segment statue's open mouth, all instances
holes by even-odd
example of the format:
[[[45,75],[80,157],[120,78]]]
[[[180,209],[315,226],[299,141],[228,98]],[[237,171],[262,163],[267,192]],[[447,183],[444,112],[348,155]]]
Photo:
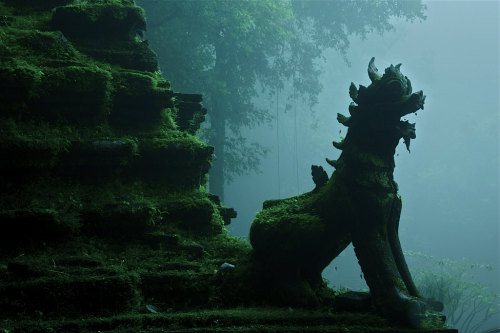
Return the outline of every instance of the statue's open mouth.
[[[399,134],[403,137],[407,150],[410,152],[409,145],[410,147],[410,140],[416,138],[415,125],[415,123],[410,123],[406,120],[407,121],[400,121],[396,128]]]
[[[421,109],[423,110],[426,96],[424,95],[422,90],[411,94],[410,95],[402,96],[399,102],[395,104],[399,110],[398,114],[397,114],[400,118],[409,114],[414,113]],[[411,91],[411,85],[410,87],[410,93]],[[409,79],[408,80],[409,83]]]
[[[415,124],[399,120],[403,117],[409,114],[414,113],[421,109],[423,110],[426,97],[421,90],[412,94],[412,88],[410,80],[400,72],[400,64],[386,68],[383,75],[380,74],[374,63],[375,58],[371,58],[368,68],[369,79],[373,82],[367,87],[360,85],[358,89],[352,82],[348,92],[354,102],[349,107],[350,114],[354,117],[361,117],[377,123],[377,126],[383,127],[387,126],[392,127],[396,123],[395,128],[400,138],[402,137],[409,152],[410,140],[416,138],[415,129]],[[352,124],[351,117],[346,117],[339,114],[338,121],[348,127]]]

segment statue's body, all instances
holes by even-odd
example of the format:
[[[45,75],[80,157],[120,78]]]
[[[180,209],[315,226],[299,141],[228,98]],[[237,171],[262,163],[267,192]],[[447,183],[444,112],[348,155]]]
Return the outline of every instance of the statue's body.
[[[271,274],[277,295],[292,305],[313,306],[319,302],[317,291],[322,285],[321,271],[352,242],[376,308],[381,314],[410,316],[423,312],[428,304],[439,310],[443,306],[438,302],[430,301],[419,293],[408,270],[398,237],[398,231],[402,202],[397,192],[399,188],[393,178],[395,149],[402,137],[409,150],[410,139],[415,138],[415,126],[407,121],[401,121],[401,117],[423,108],[425,97],[421,91],[412,94],[410,81],[399,72],[400,65],[387,68],[383,76],[379,74],[372,59],[368,68],[371,85],[367,87],[360,86],[359,90],[351,83],[350,95],[354,102],[349,107],[351,118],[338,114],[338,121],[349,128],[346,137],[341,143],[333,142],[335,147],[343,151],[338,161],[326,160],[336,169],[329,180],[322,168],[313,167],[313,178],[317,185],[314,191],[298,196],[282,200],[272,200],[264,202],[264,208],[257,216],[251,227],[250,238],[256,259],[263,264]]]

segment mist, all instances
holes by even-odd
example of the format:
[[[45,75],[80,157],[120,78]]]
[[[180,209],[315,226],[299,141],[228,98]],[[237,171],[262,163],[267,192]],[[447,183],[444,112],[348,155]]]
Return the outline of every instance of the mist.
[[[381,35],[374,33],[363,40],[351,35],[347,57],[351,66],[347,66],[340,55],[333,50],[324,53],[325,61],[317,62],[322,68],[322,84],[324,88],[318,104],[311,109],[299,100],[292,102],[292,109],[284,113],[286,90],[271,99],[263,97],[253,101],[268,108],[277,118],[273,125],[244,130],[242,136],[272,147],[273,153],[261,164],[262,173],[237,178],[225,188],[225,206],[237,209],[238,216],[228,228],[233,236],[248,236],[251,223],[265,200],[290,197],[312,190],[311,165],[320,165],[331,175],[334,169],[325,162],[325,158],[335,159],[341,154],[330,143],[339,140],[348,130],[336,121],[337,112],[348,115],[349,96],[348,91],[350,83],[368,85],[367,65],[370,59],[375,56],[375,63],[380,72],[390,65],[402,63],[401,72],[411,80],[413,91],[423,90],[426,96],[425,109],[407,117],[411,123],[416,123],[416,139],[411,141],[410,154],[401,141],[395,156],[396,167],[394,176],[404,203],[399,230],[403,250],[419,252],[439,258],[460,261],[466,257],[478,264],[492,264],[494,271],[479,270],[473,272],[475,282],[480,282],[499,292],[499,75],[499,3],[495,1],[427,1],[426,21],[412,23],[395,19],[391,21],[397,30]],[[322,274],[335,286],[357,290],[367,288],[351,245]],[[482,329],[500,326],[498,313]]]

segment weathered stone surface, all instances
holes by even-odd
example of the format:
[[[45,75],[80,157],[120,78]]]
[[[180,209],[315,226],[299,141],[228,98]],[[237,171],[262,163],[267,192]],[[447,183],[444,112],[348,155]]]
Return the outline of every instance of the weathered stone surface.
[[[85,2],[56,8],[51,21],[53,28],[61,31],[66,37],[75,42],[76,49],[92,57],[98,61],[104,61],[124,68],[152,72],[159,70],[156,54],[149,46],[148,40],[136,40],[136,35],[142,36],[142,32],[146,30],[146,21],[143,9],[135,5],[133,1],[121,0],[123,1]]]
[[[201,124],[205,118],[207,111],[205,108],[202,108],[202,95],[196,94],[190,94],[174,93],[175,101],[175,106],[177,110],[177,122],[180,129],[188,132],[194,134],[199,129]]]
[[[356,312],[367,313],[373,310],[372,298],[369,292],[362,292],[348,291],[348,292],[335,296],[334,303],[336,308],[342,311],[351,312]]]
[[[63,32],[67,37],[76,38],[87,40],[92,39],[127,39],[131,36],[135,38],[136,32],[146,31],[146,20],[144,11],[141,7],[135,6],[133,1],[110,1],[108,2],[82,3],[74,5],[70,5],[56,8],[52,18],[52,23],[54,28]]]
[[[126,0],[87,1],[76,4],[61,3],[51,14],[39,14],[44,20],[33,30],[20,28],[32,16],[6,9],[2,16],[14,18],[0,32],[0,100],[3,106],[0,121],[0,184],[8,189],[0,196],[1,214],[9,223],[23,220],[29,231],[23,236],[27,239],[43,239],[51,234],[69,235],[81,229],[86,234],[139,236],[166,217],[171,198],[170,191],[196,191],[205,184],[213,149],[192,136],[204,118],[200,95],[177,94],[172,91],[169,82],[156,73],[158,65],[149,44],[136,38],[146,27],[143,9]],[[171,213],[184,228],[195,228],[209,233],[213,231],[213,203]],[[5,236],[5,246],[21,240],[20,230],[13,229],[16,237]],[[97,184],[102,187],[100,195],[96,189]],[[123,193],[130,193],[130,198],[123,198]],[[48,232],[35,232],[44,228]],[[222,218],[216,224],[223,224]]]
[[[3,2],[10,6],[16,6],[22,8],[26,7],[31,9],[32,8],[43,11],[44,10],[49,10],[53,8],[58,6],[62,6],[73,3],[76,0],[46,0],[42,1],[24,0],[3,0]]]

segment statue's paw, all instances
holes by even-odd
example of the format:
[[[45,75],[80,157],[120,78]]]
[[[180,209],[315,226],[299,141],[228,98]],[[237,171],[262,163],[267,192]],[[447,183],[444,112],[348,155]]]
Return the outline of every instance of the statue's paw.
[[[414,329],[422,329],[422,321],[424,317],[425,313],[427,309],[427,305],[425,301],[420,299],[411,299],[406,309],[405,313],[401,313],[402,316],[396,319],[404,324]]]
[[[408,312],[409,316],[418,316],[425,313],[425,312],[427,308],[427,304],[422,300],[418,299],[415,299],[411,300],[408,308]]]
[[[410,308],[406,316],[408,325],[414,329],[427,329],[431,326],[442,327],[446,320],[446,316],[440,314],[435,311],[439,312],[443,310],[443,304],[433,298],[419,298],[411,301]]]
[[[377,306],[377,312],[381,314],[381,315],[401,324],[412,328],[419,329],[422,325],[422,320],[425,315],[427,308],[426,299],[424,299],[413,297],[409,297],[399,292],[395,292],[391,298],[387,297],[385,298],[385,302],[381,303]]]
[[[425,298],[424,300],[429,308],[437,312],[441,312],[444,310],[444,306],[442,302],[439,301],[432,297],[428,297],[430,298]]]

